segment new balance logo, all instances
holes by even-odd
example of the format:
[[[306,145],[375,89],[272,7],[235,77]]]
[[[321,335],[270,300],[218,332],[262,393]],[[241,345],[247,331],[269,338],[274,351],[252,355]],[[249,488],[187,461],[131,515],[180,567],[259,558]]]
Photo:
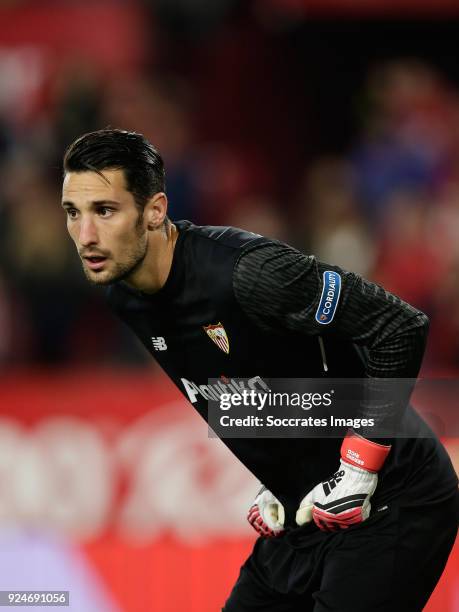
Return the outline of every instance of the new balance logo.
[[[342,469],[341,471],[337,471],[329,480],[322,483],[324,493],[327,497],[342,479],[345,474],[345,473]]]
[[[157,351],[162,351],[167,350],[167,345],[164,337],[158,336],[160,337],[153,337],[151,338],[154,350]]]

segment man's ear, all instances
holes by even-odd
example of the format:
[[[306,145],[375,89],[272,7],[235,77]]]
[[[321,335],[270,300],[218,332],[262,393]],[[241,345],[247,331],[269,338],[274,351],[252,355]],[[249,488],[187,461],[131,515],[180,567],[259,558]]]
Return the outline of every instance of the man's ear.
[[[152,231],[159,229],[163,224],[167,214],[168,202],[166,194],[163,192],[159,192],[152,196],[144,207],[144,218],[147,224],[147,230]]]

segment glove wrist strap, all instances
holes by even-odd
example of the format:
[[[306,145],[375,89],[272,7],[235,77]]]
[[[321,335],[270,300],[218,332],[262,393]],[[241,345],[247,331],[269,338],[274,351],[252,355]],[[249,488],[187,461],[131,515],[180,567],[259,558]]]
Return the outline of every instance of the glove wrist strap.
[[[341,459],[345,462],[351,465],[356,466],[367,471],[376,473],[381,469],[390,451],[391,447],[370,441],[360,436],[351,430],[344,439],[341,448]]]

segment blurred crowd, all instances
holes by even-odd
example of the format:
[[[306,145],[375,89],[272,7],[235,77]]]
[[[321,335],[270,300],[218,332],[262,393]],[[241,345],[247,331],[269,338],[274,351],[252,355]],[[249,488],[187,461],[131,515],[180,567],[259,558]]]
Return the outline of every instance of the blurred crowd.
[[[306,169],[303,188],[299,202],[302,244],[325,261],[336,262],[373,280],[428,314],[431,321],[430,333],[424,371],[448,372],[459,365],[459,99],[457,89],[443,80],[435,70],[417,61],[401,60],[385,63],[369,73],[362,101],[361,128],[347,154],[341,158],[319,159]]]
[[[75,249],[66,233],[64,213],[60,207],[61,161],[64,148],[79,134],[109,125],[142,132],[159,148],[165,160],[171,219],[187,218],[199,224],[231,224],[283,240],[327,262],[336,264],[372,279],[427,313],[431,319],[431,332],[425,365],[429,370],[448,371],[459,367],[459,91],[431,67],[416,60],[402,59],[379,64],[370,70],[359,94],[359,128],[344,154],[310,155],[294,160],[292,172],[286,177],[283,168],[289,164],[288,148],[275,155],[254,139],[237,142],[213,138],[203,111],[213,94],[189,78],[165,76],[152,71],[104,80],[89,62],[69,63],[54,78],[45,100],[17,94],[5,69],[0,74],[0,367],[38,365],[150,364],[150,357],[106,309],[102,291],[86,284]],[[277,129],[282,130],[282,116],[276,116]]]

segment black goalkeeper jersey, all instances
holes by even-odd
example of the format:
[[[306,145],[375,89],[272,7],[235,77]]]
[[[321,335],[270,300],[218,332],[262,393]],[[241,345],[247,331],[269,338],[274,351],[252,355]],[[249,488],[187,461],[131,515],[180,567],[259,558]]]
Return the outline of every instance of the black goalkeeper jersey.
[[[426,340],[428,321],[424,314],[378,286],[336,266],[326,265],[282,243],[232,227],[196,226],[187,221],[175,222],[178,232],[171,269],[165,285],[155,294],[144,294],[119,281],[107,290],[109,304],[140,340],[203,418],[207,420],[208,379],[259,378],[415,378],[419,371]],[[339,465],[341,439],[224,438],[224,442],[246,467],[285,505],[290,525],[300,501],[311,488],[331,475]],[[383,468],[373,501],[377,506],[397,497],[407,503],[417,503],[448,495],[458,483],[445,450],[418,415],[409,407],[402,418],[409,419],[413,439],[393,439],[393,447]],[[379,419],[371,403],[366,409],[366,415]]]

